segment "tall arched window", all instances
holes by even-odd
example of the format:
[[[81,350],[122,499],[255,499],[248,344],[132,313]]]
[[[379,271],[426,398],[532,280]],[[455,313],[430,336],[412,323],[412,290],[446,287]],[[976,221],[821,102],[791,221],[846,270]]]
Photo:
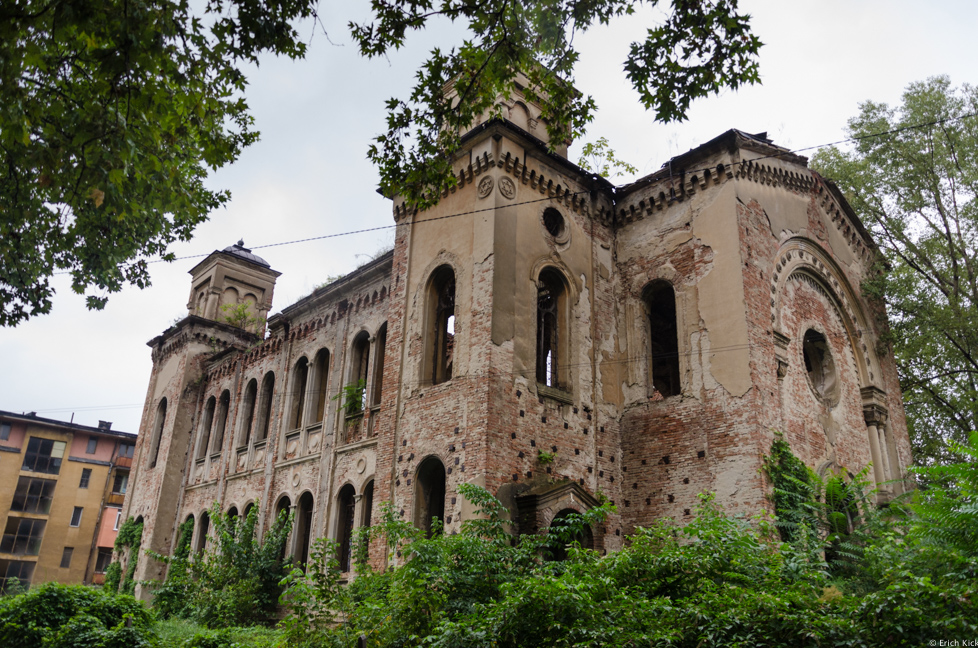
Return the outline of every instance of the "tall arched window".
[[[337,535],[339,567],[341,572],[347,572],[351,570],[352,556],[353,534],[355,510],[355,491],[352,485],[347,484],[339,491],[337,502]]]
[[[298,563],[305,566],[308,560],[312,526],[313,506],[314,502],[312,494],[307,491],[299,498],[297,505],[296,524],[295,539],[296,537],[295,556]]]
[[[569,381],[567,368],[569,352],[569,331],[567,313],[567,285],[562,275],[552,267],[541,271],[538,282],[537,303],[537,333],[536,378],[538,383],[553,388],[567,389]]]
[[[677,316],[675,294],[672,286],[667,281],[655,281],[645,289],[644,296],[649,322],[651,361],[650,372],[652,385],[664,398],[681,393]]]
[[[568,545],[576,543],[583,549],[594,549],[593,532],[589,525],[583,525],[578,527],[577,523],[571,524],[571,515],[576,516],[578,511],[571,509],[563,509],[555,515],[550,525],[551,533],[555,535],[551,548],[551,557],[557,561],[565,561],[569,556],[567,550]]]
[[[209,513],[205,511],[201,513],[197,541],[195,548],[195,553],[199,554],[205,551],[207,543],[207,538],[209,531]]]
[[[381,328],[377,335],[376,354],[373,379],[371,390],[371,405],[376,406],[380,405],[382,396],[386,341],[387,335],[387,324],[385,323]]]
[[[314,397],[315,411],[315,422],[320,422],[324,420],[325,408],[328,399],[327,395],[328,383],[329,359],[329,353],[326,349],[322,349],[316,355],[313,367],[312,388],[311,393]]]
[[[210,440],[216,406],[216,398],[212,395],[206,403],[203,416],[201,432],[198,442],[196,457],[198,459],[202,459],[206,457]]]
[[[220,452],[222,448],[229,410],[230,400],[230,390],[224,390],[221,395],[218,405],[217,412],[217,419],[214,428],[214,436],[211,453],[214,454]]]
[[[257,401],[257,391],[258,387],[256,379],[252,379],[247,385],[245,391],[242,410],[243,414],[241,426],[239,433],[239,439],[238,446],[243,447],[247,446],[249,442],[254,421]]]
[[[433,520],[444,520],[446,484],[446,474],[444,466],[438,458],[432,456],[425,459],[419,466],[416,477],[414,525],[422,529],[429,538],[432,534]]]
[[[361,331],[354,339],[352,351],[352,361],[350,379],[350,384],[361,387],[359,400],[347,402],[347,414],[362,412],[364,408],[369,365],[369,334],[365,331]]]
[[[152,468],[156,466],[160,449],[162,433],[165,425],[167,406],[167,399],[164,397],[160,402],[158,406],[151,439],[150,454],[149,452],[150,460],[149,467]]]
[[[265,376],[262,383],[261,398],[259,402],[258,418],[255,438],[256,442],[262,441],[267,438],[270,425],[273,401],[273,396],[275,379],[273,372],[268,372]]]
[[[302,356],[297,362],[293,370],[290,394],[291,402],[288,427],[287,429],[291,430],[299,428],[304,425],[304,413],[306,402],[306,397],[308,373],[308,362],[306,358]]]
[[[436,269],[430,279],[426,297],[426,320],[424,369],[423,380],[436,384],[452,379],[454,353],[456,280],[454,272],[450,266],[444,265]]]

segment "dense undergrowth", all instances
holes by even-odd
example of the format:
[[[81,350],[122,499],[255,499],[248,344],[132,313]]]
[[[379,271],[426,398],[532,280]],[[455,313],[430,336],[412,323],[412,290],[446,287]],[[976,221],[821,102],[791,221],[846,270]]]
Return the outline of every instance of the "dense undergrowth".
[[[217,541],[214,550],[192,558],[187,533],[169,563],[169,578],[156,589],[156,616],[170,618],[152,627],[149,613],[128,597],[54,585],[0,600],[0,645],[65,648],[154,644],[187,648],[352,647],[362,638],[372,647],[686,646],[917,646],[978,637],[978,439],[953,449],[966,461],[952,466],[918,470],[923,487],[904,502],[878,508],[858,475],[818,477],[799,462],[779,437],[766,464],[778,517],[729,515],[705,494],[692,522],[682,527],[668,520],[630,536],[622,550],[604,556],[572,546],[586,524],[598,529],[610,508],[606,505],[541,536],[524,536],[516,543],[508,533],[502,505],[486,491],[470,485],[459,489],[484,515],[465,523],[460,533],[427,538],[388,508],[370,532],[384,541],[391,567],[382,572],[371,571],[366,561],[367,534],[359,536],[355,580],[341,583],[335,545],[318,539],[306,570],[285,574],[281,554],[290,520],[283,516],[261,542],[254,533],[257,511],[240,522],[212,513]],[[83,628],[86,639],[71,643],[66,628]],[[274,631],[276,598],[287,613]],[[566,561],[547,560],[570,543]],[[128,636],[122,644],[113,633],[138,633],[140,644]],[[72,605],[54,606],[61,596]],[[126,625],[127,613],[140,622]],[[10,636],[28,643],[7,643]]]

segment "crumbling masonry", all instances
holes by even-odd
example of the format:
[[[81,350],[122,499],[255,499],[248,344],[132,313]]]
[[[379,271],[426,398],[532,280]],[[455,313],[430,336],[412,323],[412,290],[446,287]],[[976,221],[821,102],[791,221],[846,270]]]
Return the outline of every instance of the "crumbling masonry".
[[[487,120],[466,135],[456,166],[458,184],[433,209],[416,213],[393,197],[396,240],[393,251],[268,318],[277,271],[239,244],[214,253],[194,268],[187,318],[151,341],[153,364],[125,514],[144,521],[143,548],[170,553],[178,524],[194,516],[197,548],[207,542],[207,510],[216,500],[222,511],[238,513],[261,500],[265,521],[285,506],[296,512],[290,552],[305,561],[311,537],[336,537],[348,569],[351,531],[374,520],[383,501],[424,529],[437,516],[450,533],[474,513],[456,491],[461,483],[481,484],[507,504],[518,532],[537,532],[565,511],[586,509],[606,495],[618,510],[589,540],[597,550],[616,550],[633,529],[664,517],[688,520],[699,492],[711,491],[731,510],[756,511],[770,506],[760,463],[778,429],[806,463],[821,473],[852,475],[870,464],[884,500],[898,492],[910,450],[893,358],[882,338],[886,314],[861,290],[879,251],[835,186],[806,167],[806,160],[759,136],[732,130],[668,163],[661,171],[619,188],[566,161],[566,142],[549,151],[538,107],[517,94],[503,107],[504,119]],[[162,565],[143,556],[136,577],[159,578]]]

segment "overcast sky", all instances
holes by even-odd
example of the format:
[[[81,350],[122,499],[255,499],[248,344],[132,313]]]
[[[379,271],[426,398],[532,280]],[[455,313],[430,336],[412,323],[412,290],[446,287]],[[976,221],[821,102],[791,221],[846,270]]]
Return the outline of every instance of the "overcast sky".
[[[776,143],[796,150],[843,139],[845,123],[865,100],[897,104],[905,85],[935,75],[948,74],[955,85],[978,82],[978,54],[974,43],[978,4],[972,1],[848,0],[742,0],[764,45],[761,51],[762,85],[695,102],[686,123],[660,126],[643,110],[621,71],[630,42],[641,39],[652,18],[647,10],[575,38],[582,55],[574,85],[596,99],[600,110],[584,141],[606,137],[619,156],[648,174],[671,158],[733,127],[752,133],[767,131]],[[306,61],[268,60],[251,73],[247,95],[262,137],[236,164],[211,176],[210,186],[232,190],[231,205],[212,214],[191,242],[172,247],[178,257],[208,253],[241,239],[282,274],[276,287],[273,311],[278,311],[310,292],[328,276],[346,273],[394,238],[390,230],[262,249],[264,245],[393,224],[389,202],[376,194],[377,172],[364,157],[371,139],[385,128],[384,100],[407,95],[418,65],[432,46],[450,47],[459,30],[443,23],[411,36],[407,48],[388,59],[366,61],[358,57],[344,25],[367,17],[366,3],[322,1],[321,8],[329,36],[314,35]],[[36,411],[42,416],[94,425],[100,420],[114,421],[114,429],[137,432],[151,368],[148,341],[185,314],[190,284],[188,272],[199,258],[152,265],[153,286],[141,291],[134,288],[112,296],[105,311],[87,311],[64,277],[58,280],[53,312],[13,329],[0,329],[0,409],[17,412]],[[577,142],[569,155],[576,162],[582,142]]]

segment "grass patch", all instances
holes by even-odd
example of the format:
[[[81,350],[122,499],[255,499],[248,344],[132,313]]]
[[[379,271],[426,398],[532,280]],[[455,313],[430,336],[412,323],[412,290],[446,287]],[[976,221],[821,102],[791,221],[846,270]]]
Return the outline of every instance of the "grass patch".
[[[216,635],[217,631],[212,630],[188,620],[176,618],[172,618],[157,622],[156,628],[161,648],[182,648],[195,645],[192,639],[199,635]],[[250,627],[232,627],[219,632],[228,637],[236,648],[270,648],[280,642],[283,636],[281,631],[261,626]]]

